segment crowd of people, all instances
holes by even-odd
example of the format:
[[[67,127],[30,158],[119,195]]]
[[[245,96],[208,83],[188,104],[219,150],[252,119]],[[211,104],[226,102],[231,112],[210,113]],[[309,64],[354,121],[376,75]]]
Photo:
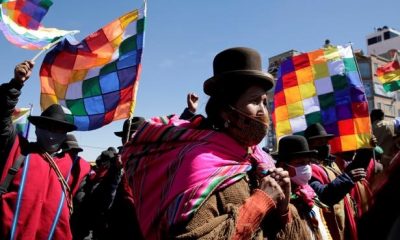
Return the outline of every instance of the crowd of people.
[[[0,86],[0,239],[295,239],[336,240],[377,239],[400,239],[400,207],[397,201],[399,194],[400,160],[396,121],[385,121],[382,109],[371,110],[372,135],[370,148],[331,154],[329,140],[333,137],[318,123],[308,126],[303,136],[293,135],[280,138],[276,152],[268,153],[258,146],[265,137],[270,124],[266,93],[274,87],[274,76],[262,71],[261,55],[252,48],[238,47],[224,50],[215,56],[213,64],[214,75],[204,82],[204,91],[209,97],[205,108],[206,116],[196,114],[199,97],[193,93],[187,94],[187,106],[180,116],[155,117],[147,120],[138,116],[125,120],[121,131],[113,133],[122,140],[119,148],[110,147],[99,154],[95,165],[91,166],[78,154],[83,151],[72,133],[77,127],[69,122],[61,106],[57,104],[51,105],[38,116],[30,116],[29,121],[35,126],[36,142],[29,142],[14,130],[11,118],[25,84],[32,72],[34,62],[26,61],[16,66],[12,80]]]

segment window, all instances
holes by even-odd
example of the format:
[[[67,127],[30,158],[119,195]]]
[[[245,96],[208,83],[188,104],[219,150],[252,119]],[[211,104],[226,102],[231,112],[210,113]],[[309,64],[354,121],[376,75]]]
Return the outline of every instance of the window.
[[[382,37],[380,36],[375,36],[377,37],[373,37],[367,40],[369,46],[370,45],[371,45],[382,41]]]
[[[393,105],[386,104],[385,103],[383,107],[385,108],[382,109],[385,114],[385,115],[394,116],[394,110]]]
[[[377,102],[379,103],[376,103],[376,108],[378,109],[382,109],[381,103]]]
[[[364,79],[371,79],[371,65],[369,63],[365,62],[360,62],[358,63],[361,76]]]
[[[376,77],[376,73],[378,66],[379,68],[379,64],[377,63],[373,63],[373,72]]]
[[[388,31],[384,33],[384,40],[390,39],[395,37],[399,36],[399,35],[393,32],[389,31]]]

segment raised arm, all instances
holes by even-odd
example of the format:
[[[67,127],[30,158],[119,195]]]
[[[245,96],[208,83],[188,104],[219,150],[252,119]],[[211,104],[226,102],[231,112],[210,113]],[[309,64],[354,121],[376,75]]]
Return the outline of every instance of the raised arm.
[[[7,152],[15,137],[15,132],[12,123],[12,114],[18,102],[21,91],[25,81],[30,77],[34,63],[29,61],[25,61],[16,66],[14,72],[14,78],[10,82],[0,85],[0,153],[4,156],[8,155]]]

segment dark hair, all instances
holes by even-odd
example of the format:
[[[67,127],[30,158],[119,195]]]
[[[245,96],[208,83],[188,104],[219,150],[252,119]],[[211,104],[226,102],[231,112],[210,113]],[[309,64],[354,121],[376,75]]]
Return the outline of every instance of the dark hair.
[[[372,122],[379,120],[383,120],[384,118],[384,112],[380,109],[373,109],[370,114],[371,123]]]

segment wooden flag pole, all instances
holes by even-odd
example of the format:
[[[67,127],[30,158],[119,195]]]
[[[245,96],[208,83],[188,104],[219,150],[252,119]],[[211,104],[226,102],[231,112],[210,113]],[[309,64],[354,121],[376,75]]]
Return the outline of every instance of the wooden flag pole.
[[[30,122],[29,119],[27,125],[28,123],[28,125],[26,129],[26,133],[24,137],[27,139],[28,139],[29,135],[30,126]],[[33,104],[31,103],[30,102],[29,107],[30,105],[29,116],[31,116],[33,108]]]
[[[126,134],[126,139],[124,143],[122,144],[125,145],[130,139],[130,132],[132,123],[133,115],[132,113],[129,118],[129,121],[128,130]]]
[[[65,39],[66,36],[71,34],[72,35],[80,32],[78,31],[73,31],[68,34],[59,38],[55,41],[51,43],[50,43],[47,45],[40,51],[30,60],[33,62],[35,62],[36,59],[45,52],[49,49],[51,48],[60,42],[64,39]]]
[[[47,45],[40,51],[30,60],[33,62],[35,62],[36,59],[45,52],[49,49],[54,46],[62,40],[65,38],[60,37],[60,38],[53,42]]]

